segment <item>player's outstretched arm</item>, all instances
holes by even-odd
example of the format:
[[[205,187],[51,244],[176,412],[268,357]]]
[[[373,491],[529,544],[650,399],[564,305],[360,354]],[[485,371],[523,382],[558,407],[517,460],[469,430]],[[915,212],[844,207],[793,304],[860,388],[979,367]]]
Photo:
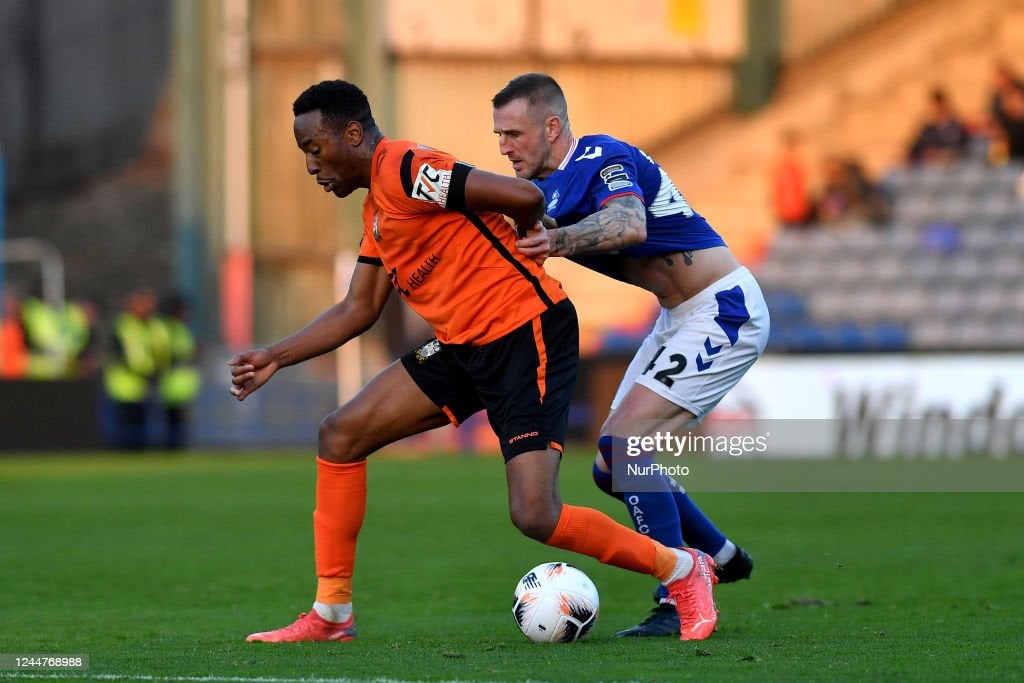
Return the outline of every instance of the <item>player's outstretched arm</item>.
[[[473,168],[466,177],[465,186],[465,207],[473,212],[485,211],[501,213],[509,217],[514,222],[518,236],[523,237],[538,224],[544,213],[544,196],[541,190],[528,180],[496,174]]]
[[[238,354],[228,362],[232,376],[230,392],[239,400],[243,400],[268,381],[281,368],[298,363],[333,350],[369,329],[379,317],[392,289],[384,267],[359,262],[355,267],[347,296],[298,331],[265,349],[254,349]]]
[[[550,256],[567,256],[612,251],[643,242],[646,238],[646,212],[644,204],[638,196],[630,194],[610,199],[601,209],[574,224],[547,229],[551,243]]]

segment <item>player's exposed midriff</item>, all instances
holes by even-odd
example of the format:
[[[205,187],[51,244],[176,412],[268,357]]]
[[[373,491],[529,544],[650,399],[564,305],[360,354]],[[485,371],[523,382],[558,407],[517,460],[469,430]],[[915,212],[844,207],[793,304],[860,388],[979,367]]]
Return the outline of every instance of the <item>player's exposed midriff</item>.
[[[700,250],[674,253],[642,258],[621,256],[621,273],[627,281],[655,294],[663,308],[674,308],[741,266],[727,247],[718,246]]]

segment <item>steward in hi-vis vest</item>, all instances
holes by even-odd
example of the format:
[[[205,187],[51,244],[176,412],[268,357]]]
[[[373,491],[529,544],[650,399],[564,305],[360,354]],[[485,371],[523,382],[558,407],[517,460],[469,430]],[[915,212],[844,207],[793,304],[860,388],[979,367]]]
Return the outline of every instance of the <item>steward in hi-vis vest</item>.
[[[157,378],[159,348],[167,348],[167,344],[154,339],[161,337],[160,326],[152,324],[157,302],[150,290],[139,290],[129,296],[122,311],[115,320],[109,353],[104,365],[103,376],[109,414],[109,440],[112,446],[125,449],[140,449],[146,446],[146,409],[151,390]]]
[[[186,323],[187,309],[184,299],[177,294],[168,296],[161,307],[162,313],[152,320],[153,336],[157,351],[158,373],[157,387],[165,423],[164,446],[170,449],[179,449],[185,446],[187,434],[188,408],[199,392],[201,384],[200,374],[196,366],[196,344],[194,336]]]

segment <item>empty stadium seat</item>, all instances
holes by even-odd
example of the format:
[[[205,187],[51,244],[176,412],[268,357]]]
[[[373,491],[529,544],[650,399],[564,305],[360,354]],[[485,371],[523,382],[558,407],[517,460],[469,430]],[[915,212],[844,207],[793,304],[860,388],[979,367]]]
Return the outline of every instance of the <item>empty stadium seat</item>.
[[[1024,231],[1024,188],[1020,166],[989,167],[979,158],[946,168],[894,169],[884,183],[895,199],[893,223],[880,229],[866,226],[849,226],[843,231],[820,226],[807,232],[785,232],[779,235],[757,273],[765,289],[774,324],[769,349],[794,352],[1003,349],[1024,347]]]

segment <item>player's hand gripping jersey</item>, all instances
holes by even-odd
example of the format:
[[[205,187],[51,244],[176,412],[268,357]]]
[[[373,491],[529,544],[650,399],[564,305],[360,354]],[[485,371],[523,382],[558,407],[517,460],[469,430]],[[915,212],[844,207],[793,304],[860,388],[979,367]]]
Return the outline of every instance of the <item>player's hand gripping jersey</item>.
[[[662,168],[640,149],[607,135],[588,135],[575,140],[561,165],[545,179],[533,181],[542,189],[548,201],[546,211],[560,225],[571,225],[598,211],[612,198],[630,194],[640,197],[646,206],[647,236],[645,241],[612,253],[572,256],[571,259],[589,268],[621,280],[616,264],[619,256],[644,257],[723,246],[724,242],[704,218],[693,210]]]
[[[471,167],[445,153],[405,141],[384,139],[377,145],[372,162],[370,189],[363,208],[364,231],[358,260],[381,264],[388,271],[392,284],[412,308],[432,326],[442,343],[481,345],[496,340],[566,298],[559,282],[545,273],[542,267],[517,252],[515,231],[502,215],[495,213],[473,213],[465,209],[464,188]]]

